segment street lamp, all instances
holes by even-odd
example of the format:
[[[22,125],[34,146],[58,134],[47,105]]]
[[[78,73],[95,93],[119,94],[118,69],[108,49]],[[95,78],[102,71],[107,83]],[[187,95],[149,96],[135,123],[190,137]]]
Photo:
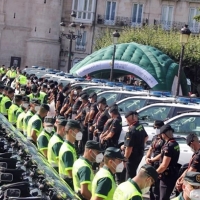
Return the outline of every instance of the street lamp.
[[[181,30],[180,35],[181,51],[180,60],[179,62],[178,75],[177,74],[178,78],[176,88],[176,94],[174,95],[178,96],[179,94],[179,92],[180,78],[182,67],[182,63],[184,54],[185,46],[188,43],[189,37],[191,33],[190,28],[189,30],[188,25],[185,25]]]
[[[82,37],[82,33],[78,35],[75,34],[76,28],[76,23],[73,22],[69,24],[69,33],[66,34],[65,32],[66,24],[63,22],[60,23],[61,31],[61,37],[65,37],[69,40],[69,44],[68,59],[68,63],[67,72],[68,74],[71,68],[71,64],[72,50],[72,41],[77,39],[77,38],[81,39]],[[73,11],[72,10],[71,17],[76,18],[76,13]],[[81,23],[79,27],[80,27],[81,30],[85,28],[85,26]]]
[[[118,41],[118,39],[120,36],[120,35],[117,30],[113,32],[113,40],[114,48],[112,60],[112,64],[110,74],[110,80],[112,83],[113,77],[114,63],[115,59],[116,45]]]

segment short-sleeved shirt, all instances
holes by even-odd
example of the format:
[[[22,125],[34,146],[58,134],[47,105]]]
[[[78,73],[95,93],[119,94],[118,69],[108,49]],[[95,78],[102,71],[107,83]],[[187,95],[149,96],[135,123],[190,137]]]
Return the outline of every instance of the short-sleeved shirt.
[[[84,121],[86,116],[89,111],[90,107],[90,103],[88,101],[88,104],[87,104],[82,108],[81,113],[82,113],[81,116],[81,121]]]
[[[74,154],[70,151],[67,151],[63,153],[62,158],[63,164],[64,162],[65,169],[70,170],[72,170],[73,165],[75,161],[73,155]],[[66,140],[64,142],[68,143],[68,144],[74,148],[75,148],[73,144]]]
[[[102,132],[104,128],[104,126],[106,122],[110,117],[108,113],[108,112],[107,108],[106,110],[102,112],[98,118],[97,117],[96,128],[101,132]]]
[[[112,188],[112,182],[110,178],[106,177],[104,178],[102,178],[97,181],[97,185],[96,187],[95,194],[97,194],[107,197],[108,195],[108,194]],[[111,175],[112,173],[106,166],[102,167],[110,171]]]
[[[61,102],[60,103],[60,105],[58,109],[59,111],[61,109],[63,102],[65,98],[62,92],[59,92],[57,96],[57,101]]]
[[[59,156],[59,152],[61,147],[63,143],[61,142],[57,142],[59,143],[54,144],[52,148],[53,151],[57,158]],[[63,139],[59,134],[55,133],[63,142],[64,140]]]
[[[160,163],[162,163],[164,156],[172,158],[171,159],[168,167],[172,167],[176,166],[179,158],[180,152],[179,144],[176,142],[174,138],[172,138],[166,142],[163,146],[161,153],[161,156]]]
[[[80,168],[79,169],[77,173],[77,175],[79,179],[80,184],[84,184],[88,183],[87,184],[92,182],[91,177],[91,171],[89,167],[88,166],[84,166]],[[79,159],[85,160],[90,166],[92,166],[92,162],[91,164],[88,160],[81,156]]]
[[[200,172],[200,149],[195,153],[194,153],[190,161],[189,167],[191,167],[197,170],[197,172]]]
[[[163,140],[158,136],[154,136],[156,137],[153,137],[152,141],[151,146],[153,150],[153,157],[155,157],[161,153],[162,148],[164,144],[164,140]]]
[[[113,120],[111,126],[111,132],[114,133],[113,138],[112,136],[112,141],[116,144],[118,144],[118,142],[122,129],[122,119],[120,115],[118,115],[118,117],[114,119]]]
[[[92,120],[88,122],[91,123],[94,121],[95,117],[98,112],[97,105],[96,101],[95,103],[92,103],[90,107],[90,111],[94,111],[94,114],[93,119],[89,119]]]
[[[146,137],[148,136],[143,126],[138,122],[135,123],[135,124],[129,127],[129,131],[126,134],[124,143],[125,147],[133,147],[133,150],[128,160],[134,160],[135,158],[135,156],[142,155],[143,155],[144,151],[144,142]]]
[[[69,97],[65,97],[62,105],[63,106],[70,103],[69,101]]]
[[[43,125],[42,124],[42,120],[40,116],[38,114],[38,116],[40,119],[35,120],[32,124],[32,130],[40,131],[40,130]]]
[[[41,149],[48,149],[48,145],[49,141],[45,135],[41,135],[38,137],[37,144],[38,142],[38,147]],[[50,136],[54,135],[50,133],[49,133],[46,131],[45,130],[46,134],[48,134]]]

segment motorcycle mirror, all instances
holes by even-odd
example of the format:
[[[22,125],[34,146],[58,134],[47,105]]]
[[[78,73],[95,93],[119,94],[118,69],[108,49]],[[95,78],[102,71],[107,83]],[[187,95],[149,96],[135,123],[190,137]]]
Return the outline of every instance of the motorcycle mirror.
[[[8,197],[13,197],[17,198],[20,197],[21,193],[22,192],[18,189],[7,189],[5,192],[5,196]]]
[[[12,182],[13,180],[13,175],[10,173],[1,173],[0,176],[0,181],[3,182],[1,181],[6,182]]]

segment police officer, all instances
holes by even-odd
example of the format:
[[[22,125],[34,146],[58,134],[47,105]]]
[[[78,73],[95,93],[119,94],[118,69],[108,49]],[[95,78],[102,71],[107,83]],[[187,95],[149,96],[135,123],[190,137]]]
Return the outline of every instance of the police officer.
[[[197,135],[193,133],[191,133],[187,136],[186,141],[188,146],[190,146],[190,147],[194,153],[189,163],[188,167],[185,171],[181,176],[182,177],[179,177],[176,183],[176,188],[179,190],[177,191],[181,191],[182,189],[183,178],[184,178],[186,172],[189,171],[200,172],[200,145],[199,140]]]
[[[94,120],[97,113],[98,113],[97,104],[97,94],[94,92],[92,92],[89,96],[89,101],[91,104],[90,109],[87,115],[88,127],[88,140],[92,140],[93,138],[93,126],[92,128],[93,122]]]
[[[21,87],[23,84],[23,86],[27,85],[28,81],[27,78],[24,73],[20,73],[18,76],[16,81],[19,87]]]
[[[4,92],[3,94],[4,88],[5,87],[0,81],[0,114],[1,112],[1,102],[4,96]]]
[[[27,132],[27,139],[31,141],[35,144],[36,144],[37,140],[37,138],[42,131],[43,129],[43,119],[47,116],[47,112],[48,113],[50,109],[48,105],[46,104],[42,104],[40,107],[39,111],[34,115],[31,117],[28,123]]]
[[[111,123],[106,131],[100,136],[102,143],[105,142],[107,143],[107,147],[116,147],[118,146],[118,142],[122,129],[122,120],[120,115],[118,111],[118,108],[114,106],[112,106],[109,110],[108,112],[111,118]]]
[[[28,123],[31,117],[38,111],[39,111],[40,107],[40,101],[37,99],[31,99],[30,102],[28,110],[25,115],[23,121],[23,132],[26,137],[27,135],[27,131]]]
[[[23,121],[26,114],[29,108],[29,97],[25,96],[23,96],[22,99],[22,104],[19,109],[18,109],[16,113],[17,117],[17,119],[16,126],[19,131],[23,133]],[[22,113],[21,111],[22,109]]]
[[[13,89],[9,87],[7,91],[7,94],[2,98],[1,105],[1,112],[7,119],[8,117],[8,110],[12,104],[12,102],[14,95],[14,91],[15,93],[14,89]]]
[[[98,99],[97,103],[97,107],[99,111],[96,115],[93,123],[94,123],[93,125],[94,129],[93,136],[94,134],[94,139],[97,141],[99,141],[99,137],[102,132],[103,132],[104,128],[104,126],[106,122],[110,117],[109,113],[108,115],[108,111],[107,107],[108,108],[106,100],[104,97],[102,97]]]
[[[146,165],[143,165],[137,175],[133,178],[132,179],[130,178],[125,182],[120,184],[115,191],[114,195],[113,200],[141,200],[144,198],[141,196],[148,192],[149,189],[154,182],[157,181],[158,177],[158,173],[157,173],[155,168],[150,165],[144,164]]]
[[[64,141],[65,131],[65,127],[67,123],[67,120],[63,118],[58,118],[56,121],[56,127],[57,131],[56,132],[50,139],[48,145],[48,150],[47,155],[48,161],[53,168],[58,172],[59,166],[58,167],[59,152],[62,145]]]
[[[189,171],[191,172],[186,172],[186,173],[183,179],[183,184],[182,189],[183,187],[183,191],[178,197],[171,199],[174,200],[199,200],[200,198],[200,174],[199,172],[195,172]]]
[[[80,132],[81,128],[79,123],[75,120],[68,120],[65,130],[65,140],[60,149],[59,154],[59,175],[67,182],[69,186],[73,189],[72,171],[73,165],[77,158],[77,155],[76,150],[74,145],[75,141],[79,141],[82,140],[82,132]]]
[[[148,138],[148,136],[143,126],[143,125],[140,124],[138,118],[138,113],[135,111],[130,111],[126,113],[125,117],[129,126],[129,130],[126,134],[124,144],[125,145],[120,148],[123,150],[124,150],[124,155],[128,160],[126,164],[126,180],[129,178],[135,177],[138,166],[141,161],[144,154],[144,146]]]
[[[32,93],[28,95],[30,99],[30,100],[34,98],[39,99],[41,102],[42,105],[43,103],[46,104],[48,100],[48,98],[47,94],[46,94],[43,92],[38,91],[38,89],[36,85],[32,85],[31,88]]]
[[[178,177],[177,178],[178,172],[177,165],[180,153],[179,145],[175,140],[173,137],[173,130],[170,125],[163,125],[160,130],[161,136],[165,142],[162,149],[161,154],[149,160],[152,162],[156,162],[154,161],[159,160],[160,164],[157,170],[161,177],[160,180],[160,200],[169,200],[171,194],[173,190]]]
[[[20,95],[15,95],[14,99],[14,103],[9,107],[8,112],[8,120],[11,124],[15,126],[17,121],[17,111],[21,105],[22,103],[22,96]]]
[[[73,173],[73,179],[74,191],[79,195],[82,200],[90,200],[91,198],[91,192],[92,182],[94,177],[94,173],[92,169],[92,163],[97,162],[95,163],[99,163],[102,162],[103,158],[103,154],[102,153],[100,153],[104,151],[99,147],[99,143],[91,140],[90,140],[86,142],[84,154],[77,160],[75,162],[73,166],[72,175]]]
[[[124,167],[123,161],[124,161],[125,157],[121,154],[120,149],[114,147],[110,147],[108,148],[107,148],[104,154],[104,165],[96,174],[93,180],[92,185],[92,196],[91,200],[104,200],[102,199],[112,200],[113,198],[114,192],[116,188],[116,182],[115,184],[114,174],[117,172],[122,172]]]
[[[164,140],[161,137],[160,132],[160,128],[164,125],[163,121],[159,120],[156,120],[153,126],[155,130],[156,136],[153,137],[151,145],[148,151],[147,151],[145,160],[147,164],[151,164],[156,170],[159,166],[159,161],[156,161],[153,163],[150,162],[151,157],[155,157],[161,153],[161,150],[164,144]],[[159,178],[155,183],[150,189],[150,200],[159,200],[159,189],[160,183]]]
[[[45,117],[44,122],[44,128],[43,130],[39,135],[37,139],[37,146],[40,152],[47,158],[47,156],[48,144],[50,139],[53,135],[55,132],[54,127],[55,119],[51,117],[52,118],[48,117]]]

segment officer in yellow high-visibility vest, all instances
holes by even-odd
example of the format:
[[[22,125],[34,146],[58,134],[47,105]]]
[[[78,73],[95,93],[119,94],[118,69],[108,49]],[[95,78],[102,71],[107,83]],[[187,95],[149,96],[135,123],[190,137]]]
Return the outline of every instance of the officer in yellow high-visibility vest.
[[[7,94],[2,98],[1,105],[1,112],[7,119],[8,117],[8,110],[12,104],[12,102],[14,95],[15,90],[9,87],[7,91]]]
[[[31,99],[29,105],[28,110],[25,115],[23,121],[23,132],[26,137],[27,135],[27,131],[28,123],[30,119],[35,113],[39,111],[40,107],[40,101],[37,99]]]
[[[42,131],[43,129],[43,119],[46,117],[49,110],[50,109],[48,105],[46,104],[42,104],[40,107],[39,111],[34,115],[31,117],[28,123],[27,132],[27,139],[34,143],[35,145],[37,141],[37,138]]]
[[[96,162],[97,163],[101,163],[103,159],[103,155],[101,152],[104,150],[100,149],[100,144],[97,142],[92,140],[88,140],[86,143],[84,152],[83,156],[80,156],[80,158],[74,162],[72,171],[73,179],[74,190],[78,195],[81,199],[90,200],[91,198],[91,194],[92,182],[94,177],[94,173],[92,167],[92,163]]]
[[[3,91],[5,86],[2,84],[0,84],[0,103],[2,99],[4,95],[3,96]]]
[[[22,85],[27,85],[28,81],[27,77],[22,73],[21,72],[18,76],[16,81],[18,85],[19,83],[20,87]]]
[[[57,129],[56,133],[50,138],[48,145],[48,149],[47,153],[48,161],[53,168],[58,172],[58,162],[59,152],[62,145],[64,141],[65,129],[66,123],[67,125],[67,121],[64,117],[60,117],[59,115],[59,117],[56,121],[56,125]]]
[[[189,171],[185,174],[184,178],[182,188],[183,191],[180,194],[180,195],[172,199],[173,200],[199,200],[200,198],[200,172]]]
[[[8,112],[8,120],[11,124],[15,126],[17,121],[17,110],[18,110],[22,103],[22,96],[20,95],[15,95],[13,100],[13,104],[9,107]]]
[[[30,99],[30,100],[34,98],[36,98],[40,100],[41,102],[41,104],[46,103],[47,103],[48,98],[46,93],[42,92],[39,92],[37,86],[36,85],[32,85],[31,88],[32,93],[28,95]]]
[[[144,198],[141,196],[145,194],[150,191],[149,190],[152,184],[157,181],[159,175],[158,174],[156,170],[153,166],[147,164],[143,165],[137,175],[131,179],[130,177],[126,182],[121,183],[116,189],[114,193],[113,200],[141,200]]]
[[[19,131],[23,133],[23,120],[29,108],[29,97],[25,96],[23,96],[22,99],[22,104],[19,109],[18,109],[16,113],[17,117],[17,119],[16,126]]]
[[[54,118],[50,117],[46,116],[48,117],[45,117],[44,122],[44,128],[43,130],[39,135],[37,139],[37,146],[40,152],[47,158],[47,156],[48,144],[50,139],[53,135],[55,132],[54,126],[55,120]]]
[[[96,174],[93,180],[92,185],[92,196],[91,200],[112,200],[116,188],[116,184],[115,179],[114,177],[115,173],[120,173],[122,172],[124,168],[124,164],[123,162],[125,158],[124,157],[121,153],[120,149],[114,147],[110,147],[106,149],[104,155],[104,165]]]
[[[59,163],[58,161],[59,167],[59,175],[67,182],[69,186],[73,189],[72,171],[73,165],[77,158],[77,154],[75,149],[74,144],[76,140],[78,141],[82,140],[82,132],[80,132],[81,128],[79,122],[75,120],[68,120],[65,131],[65,140],[60,149],[59,154]]]
[[[6,72],[5,65],[2,65],[0,69],[0,73],[1,79],[5,74]]]

